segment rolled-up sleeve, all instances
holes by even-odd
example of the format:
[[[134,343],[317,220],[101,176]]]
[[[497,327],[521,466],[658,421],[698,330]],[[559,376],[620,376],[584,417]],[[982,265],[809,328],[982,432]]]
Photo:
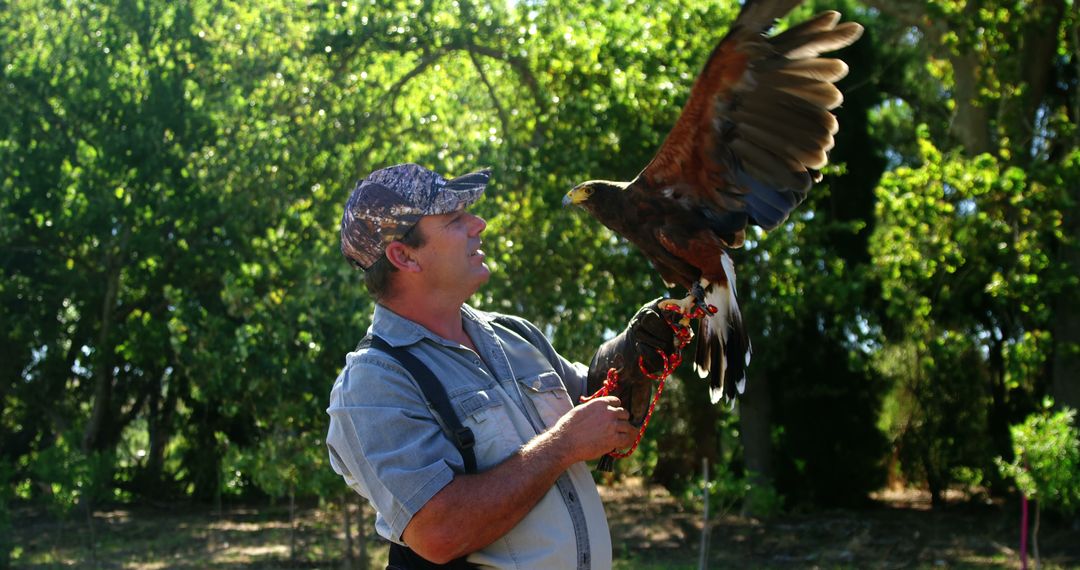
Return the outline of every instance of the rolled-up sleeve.
[[[587,395],[586,391],[588,370],[587,366],[579,362],[571,362],[560,355],[556,355],[560,362],[560,366],[556,371],[562,378],[568,390],[572,402],[578,403],[580,398]]]
[[[453,479],[455,471],[462,471],[461,455],[442,430],[415,383],[402,367],[370,353],[350,356],[346,366],[332,388],[329,407],[330,423],[327,440],[332,467],[352,486],[372,503],[389,525],[392,539],[400,542],[403,531],[417,511]]]

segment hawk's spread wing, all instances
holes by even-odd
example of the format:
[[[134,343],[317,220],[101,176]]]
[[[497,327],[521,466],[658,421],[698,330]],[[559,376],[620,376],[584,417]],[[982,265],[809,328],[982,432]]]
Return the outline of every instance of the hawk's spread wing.
[[[701,320],[694,364],[700,376],[709,378],[713,401],[741,393],[751,349],[736,299],[734,267],[724,248],[742,246],[747,223],[771,229],[783,222],[818,180],[839,125],[829,111],[842,103],[842,94],[833,84],[847,74],[847,66],[841,60],[818,57],[823,53],[845,47],[862,35],[861,25],[841,22],[838,12],[826,12],[770,38],[765,35],[776,21],[802,0],[746,0],[728,35],[717,45],[694,85],[681,116],[654,158],[632,182],[588,181],[569,191],[563,203],[581,205],[609,228],[636,245],[667,281],[682,284],[695,293],[685,300],[712,305],[717,312]]]
[[[723,233],[741,233],[747,222],[769,229],[776,227],[805,197],[812,183],[821,178],[817,170],[825,166],[838,125],[830,110],[842,103],[842,95],[833,83],[846,75],[848,67],[840,60],[817,57],[822,53],[847,46],[860,36],[863,28],[854,22],[838,23],[841,14],[829,11],[771,38],[763,36],[777,19],[799,2],[787,0],[749,1],[726,37],[717,45],[694,85],[685,108],[657,154],[631,187],[638,191],[662,192],[673,198],[690,200],[698,207],[713,210],[716,218],[728,226]]]

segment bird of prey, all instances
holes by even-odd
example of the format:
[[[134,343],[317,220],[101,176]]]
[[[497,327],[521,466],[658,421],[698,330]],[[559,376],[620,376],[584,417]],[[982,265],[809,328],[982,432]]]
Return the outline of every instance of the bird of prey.
[[[741,247],[749,223],[769,231],[783,222],[820,178],[839,125],[831,112],[844,98],[834,84],[848,73],[844,61],[819,55],[851,45],[864,29],[855,22],[840,23],[840,14],[830,10],[772,36],[767,35],[776,22],[803,0],[747,0],[728,33],[715,48],[693,86],[680,117],[651,162],[630,182],[595,180],[576,185],[564,198],[563,205],[576,204],[640,249],[669,286],[681,285],[690,292],[679,304],[684,310],[711,305],[719,310],[699,320],[694,368],[700,377],[709,379],[711,400],[731,399],[743,391],[751,347],[737,304],[733,263],[726,249]]]

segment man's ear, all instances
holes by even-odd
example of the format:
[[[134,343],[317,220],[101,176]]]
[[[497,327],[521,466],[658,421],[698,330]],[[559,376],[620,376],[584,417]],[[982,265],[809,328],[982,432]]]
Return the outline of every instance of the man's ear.
[[[386,247],[385,254],[389,262],[399,270],[409,272],[418,272],[421,268],[410,247],[399,241],[393,241]]]

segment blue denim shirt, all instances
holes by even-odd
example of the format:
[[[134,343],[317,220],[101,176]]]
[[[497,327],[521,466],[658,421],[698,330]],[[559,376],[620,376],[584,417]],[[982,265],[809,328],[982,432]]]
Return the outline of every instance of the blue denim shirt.
[[[463,323],[479,354],[377,304],[370,330],[395,347],[406,347],[440,379],[463,424],[474,432],[477,467],[481,472],[500,463],[567,412],[585,391],[586,366],[569,362],[557,354],[539,330],[524,321],[531,333],[528,340],[492,321],[493,315],[463,306]],[[418,510],[463,470],[463,460],[412,378],[395,359],[370,347],[347,355],[345,367],[335,382],[329,402],[330,426],[327,439],[332,467],[377,510],[376,529],[379,534],[401,544],[404,529]],[[571,467],[521,522],[496,542],[468,557],[470,562],[486,567],[532,569],[610,568],[611,542],[604,510],[591,475],[584,462]]]

